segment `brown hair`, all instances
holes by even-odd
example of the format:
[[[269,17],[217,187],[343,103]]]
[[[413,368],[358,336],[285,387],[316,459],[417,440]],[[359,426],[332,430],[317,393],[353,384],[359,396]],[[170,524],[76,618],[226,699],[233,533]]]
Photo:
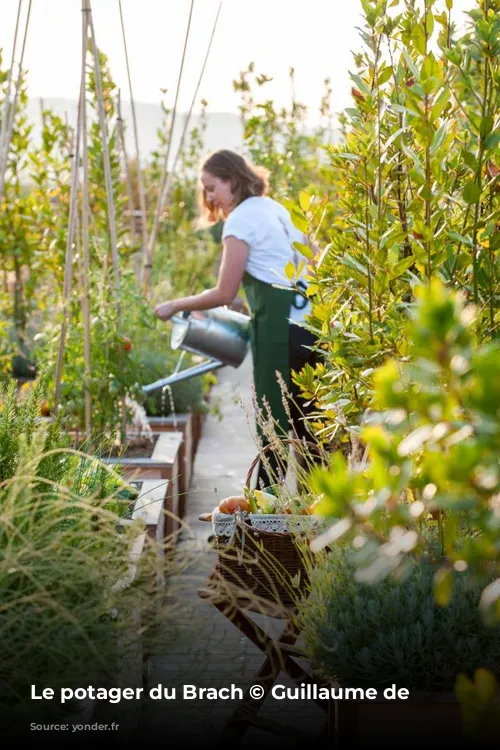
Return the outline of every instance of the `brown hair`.
[[[223,149],[214,152],[205,159],[201,166],[200,172],[205,171],[218,178],[231,182],[231,188],[235,198],[235,206],[238,205],[248,197],[265,195],[268,189],[268,178],[269,172],[265,168],[256,166],[240,155],[230,150]],[[207,224],[213,224],[225,218],[220,208],[215,207],[211,202],[207,201],[206,192],[201,184],[200,191],[200,207]]]

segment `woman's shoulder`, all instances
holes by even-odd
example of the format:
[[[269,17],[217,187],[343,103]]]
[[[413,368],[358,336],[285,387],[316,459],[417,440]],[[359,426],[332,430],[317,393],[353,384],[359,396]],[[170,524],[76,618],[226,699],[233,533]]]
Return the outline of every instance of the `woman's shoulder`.
[[[235,211],[237,210],[241,213],[260,211],[265,211],[268,213],[273,213],[282,214],[287,213],[286,208],[281,204],[269,196],[251,196],[238,205]]]

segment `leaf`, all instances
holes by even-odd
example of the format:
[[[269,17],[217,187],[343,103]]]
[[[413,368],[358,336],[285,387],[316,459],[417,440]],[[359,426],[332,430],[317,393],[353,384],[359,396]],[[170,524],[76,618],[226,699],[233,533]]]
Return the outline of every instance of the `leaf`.
[[[456,696],[460,703],[464,704],[468,701],[475,696],[475,689],[474,684],[466,675],[461,673],[456,677],[455,687],[454,691]]]
[[[415,263],[416,259],[413,255],[411,255],[399,261],[390,269],[390,273],[391,277],[396,278],[402,274]]]
[[[389,147],[403,132],[409,128],[409,126],[405,126],[407,127],[402,127],[395,131],[386,142],[385,146],[386,151]]]
[[[483,617],[486,623],[492,625],[500,622],[500,578],[498,578],[487,586],[486,586],[481,595],[479,606]]]
[[[406,49],[407,48],[403,48],[403,55],[408,66],[413,74],[416,81],[420,80],[420,74],[418,69],[414,62],[411,58]]]
[[[288,280],[290,280],[290,281],[294,278],[296,269],[294,264],[292,261],[288,261],[288,262],[285,267],[285,274]]]
[[[484,141],[484,145],[486,149],[491,149],[495,148],[500,142],[500,130],[495,130],[488,135]]]
[[[436,572],[433,583],[435,600],[439,607],[444,607],[448,606],[452,594],[453,582],[452,571],[448,568],[442,568]]]
[[[491,132],[494,123],[492,115],[487,115],[481,119],[480,130],[480,134],[483,138],[487,136]]]
[[[434,30],[434,17],[431,11],[430,10],[427,14],[426,19],[426,30],[429,38],[432,34]]]
[[[430,123],[434,122],[441,115],[448,103],[450,99],[450,91],[448,87],[445,87],[441,92],[437,98],[431,110],[430,117]]]
[[[292,222],[297,229],[305,234],[307,234],[309,227],[308,221],[296,210],[292,210],[291,216]]]
[[[438,64],[434,55],[432,52],[429,52],[425,58],[422,66],[421,79],[426,80],[431,79],[437,76],[439,72]]]
[[[314,258],[314,254],[311,248],[307,245],[303,243],[298,242],[294,242],[293,247],[298,250],[301,254],[302,255],[309,259],[313,259]]]
[[[389,80],[390,80],[393,71],[391,66],[388,66],[383,69],[381,73],[379,73],[378,78],[378,85],[381,86]]]
[[[462,153],[464,161],[470,169],[475,173],[478,169],[478,162],[475,156],[472,152],[464,150]]]
[[[346,253],[344,257],[341,260],[342,264],[346,265],[346,266],[363,274],[364,276],[368,276],[368,269],[358,261],[350,255]]]
[[[433,428],[429,425],[422,425],[411,432],[402,440],[398,447],[398,455],[402,456],[406,456],[418,450],[422,446],[425,441],[431,437]]]
[[[475,673],[475,681],[477,692],[482,702],[486,703],[493,699],[497,691],[497,684],[494,675],[485,668],[478,668]]]
[[[422,55],[426,55],[426,41],[424,29],[422,24],[415,24],[412,29],[411,34],[411,38],[413,42],[415,49]]]
[[[309,210],[312,200],[312,196],[306,192],[305,191],[301,191],[299,195],[299,203],[301,208],[305,213]]]
[[[467,204],[473,204],[479,201],[481,192],[478,184],[474,181],[470,181],[464,188],[462,195]]]
[[[346,152],[342,153],[338,153],[334,155],[337,158],[347,159],[351,160],[356,161],[360,160],[361,157],[358,155],[350,153],[344,153]]]
[[[436,132],[434,136],[430,151],[433,153],[439,149],[443,142],[445,138],[447,131],[448,125],[448,121],[444,121]]]
[[[472,246],[472,242],[471,238],[466,237],[454,231],[449,231],[448,236],[452,239],[464,244],[470,247]]]

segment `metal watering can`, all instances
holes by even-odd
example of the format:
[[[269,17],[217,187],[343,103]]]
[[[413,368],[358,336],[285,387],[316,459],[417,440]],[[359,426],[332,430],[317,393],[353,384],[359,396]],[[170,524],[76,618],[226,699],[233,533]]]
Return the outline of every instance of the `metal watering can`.
[[[180,317],[174,315],[171,319],[174,325],[171,337],[171,349],[180,350],[208,357],[207,361],[181,371],[142,387],[143,392],[147,394],[158,389],[229,365],[236,368],[241,365],[248,352],[250,337],[250,317],[224,307],[219,307],[194,314],[186,312]]]

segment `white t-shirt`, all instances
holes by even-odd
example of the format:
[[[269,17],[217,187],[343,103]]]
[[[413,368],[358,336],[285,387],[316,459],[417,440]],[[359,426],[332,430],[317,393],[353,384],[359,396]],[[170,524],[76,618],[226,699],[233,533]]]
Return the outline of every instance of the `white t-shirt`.
[[[293,224],[286,208],[266,195],[262,197],[249,197],[232,210],[224,224],[222,239],[232,236],[245,242],[249,248],[246,270],[253,277],[266,283],[284,286],[292,286],[285,274],[284,270],[289,260],[299,265],[304,258],[291,244],[296,241],[304,243],[304,236]],[[290,310],[290,320],[294,322],[302,320],[311,309],[311,302],[298,292]],[[299,281],[303,291],[308,286],[304,278],[307,272],[305,266]],[[294,278],[293,287],[298,282]]]

